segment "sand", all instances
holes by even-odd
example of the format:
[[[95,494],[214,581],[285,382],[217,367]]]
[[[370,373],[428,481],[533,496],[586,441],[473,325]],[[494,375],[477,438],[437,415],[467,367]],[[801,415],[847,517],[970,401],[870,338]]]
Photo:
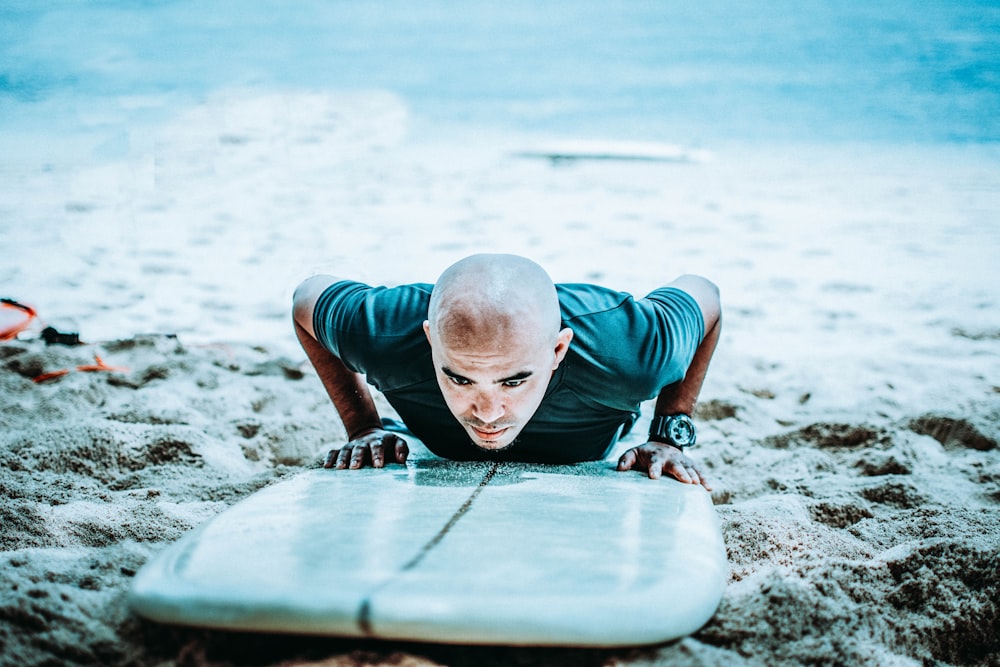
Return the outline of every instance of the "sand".
[[[544,665],[999,665],[1000,655],[1000,273],[1000,157],[988,147],[870,145],[728,145],[696,147],[700,160],[677,162],[557,161],[520,157],[547,138],[523,136],[422,137],[411,132],[403,102],[389,95],[227,91],[138,136],[120,160],[0,164],[8,187],[0,189],[1,295],[32,303],[46,324],[81,332],[82,347],[47,346],[34,328],[0,346],[0,519],[0,663],[7,665]],[[225,633],[161,626],[132,616],[123,602],[131,577],[151,554],[258,488],[312,466],[345,435],[294,338],[288,318],[291,291],[299,280],[317,271],[377,282],[432,281],[444,267],[469,252],[520,252],[544,264],[557,281],[593,281],[638,294],[685,272],[703,273],[721,285],[725,333],[698,408],[701,446],[693,454],[711,475],[729,554],[730,582],[717,615],[696,635],[668,645],[622,650],[479,648]],[[63,368],[69,373],[40,383],[33,378]],[[85,371],[97,357],[113,370]]]

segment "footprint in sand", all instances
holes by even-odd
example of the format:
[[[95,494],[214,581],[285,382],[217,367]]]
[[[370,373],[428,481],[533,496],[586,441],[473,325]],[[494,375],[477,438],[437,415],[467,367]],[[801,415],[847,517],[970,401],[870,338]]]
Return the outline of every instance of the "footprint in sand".
[[[861,496],[868,501],[901,509],[912,509],[924,507],[928,504],[928,497],[922,493],[909,481],[901,481],[897,479],[893,479],[880,482],[876,485],[861,490]]]
[[[696,419],[704,421],[713,421],[734,418],[737,416],[738,410],[737,406],[725,401],[716,399],[713,399],[700,402],[696,407],[695,414]]]
[[[849,499],[841,501],[833,500],[816,502],[808,508],[813,521],[835,528],[847,528],[864,519],[875,517],[867,502],[860,499]]]
[[[776,449],[787,449],[795,447],[816,447],[827,450],[844,451],[875,447],[884,448],[890,443],[890,431],[873,426],[831,423],[815,423],[791,432],[766,438],[759,444]]]
[[[936,440],[947,450],[973,449],[980,451],[992,451],[998,447],[998,442],[996,438],[987,436],[974,425],[965,419],[955,418],[939,415],[928,414],[914,419],[909,423],[908,428],[918,434],[930,436]]]
[[[913,470],[912,464],[894,453],[876,450],[869,450],[862,453],[858,460],[854,463],[854,467],[864,476],[873,477],[889,475],[907,475],[912,474]]]

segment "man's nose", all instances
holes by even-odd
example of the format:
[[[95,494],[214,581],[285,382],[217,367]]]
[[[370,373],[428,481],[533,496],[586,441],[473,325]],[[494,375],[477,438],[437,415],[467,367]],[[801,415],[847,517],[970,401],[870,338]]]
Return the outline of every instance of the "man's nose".
[[[505,408],[502,400],[500,396],[493,392],[478,392],[474,407],[474,416],[485,424],[491,423],[501,418],[505,412]]]

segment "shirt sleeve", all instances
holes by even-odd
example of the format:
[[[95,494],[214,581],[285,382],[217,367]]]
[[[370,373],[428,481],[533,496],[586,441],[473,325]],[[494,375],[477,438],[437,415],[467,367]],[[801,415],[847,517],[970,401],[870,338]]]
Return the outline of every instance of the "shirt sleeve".
[[[421,360],[430,352],[422,326],[426,316],[431,286],[419,284],[390,288],[369,286],[358,282],[340,281],[327,288],[317,300],[313,316],[313,326],[318,342],[343,361],[350,370],[367,375],[370,382],[384,391],[408,380],[409,371],[417,360]]]
[[[648,352],[650,359],[660,359],[659,389],[663,387],[683,379],[704,336],[704,317],[695,299],[682,290],[674,287],[664,287],[653,291],[641,301],[648,304],[656,313],[655,335],[653,339],[658,342],[656,348]]]
[[[671,287],[659,288],[640,300],[629,295],[586,285],[571,285],[563,289],[560,300],[569,313],[564,313],[564,322],[574,330],[574,338],[570,348],[574,391],[587,400],[619,411],[636,411],[642,401],[655,397],[662,388],[683,379],[704,334],[703,318],[696,301],[684,291]]]

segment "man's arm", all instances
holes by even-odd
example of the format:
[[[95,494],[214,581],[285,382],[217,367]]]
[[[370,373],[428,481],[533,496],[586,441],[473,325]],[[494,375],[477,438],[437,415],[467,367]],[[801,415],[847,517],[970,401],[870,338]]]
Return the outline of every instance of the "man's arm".
[[[685,275],[670,283],[690,295],[698,304],[703,316],[706,333],[698,347],[683,380],[663,388],[658,396],[655,408],[655,415],[692,414],[719,339],[721,327],[721,305],[718,288],[711,282],[698,276]],[[666,473],[685,483],[700,484],[711,491],[707,479],[694,462],[675,446],[650,440],[643,445],[629,450],[619,459],[618,469],[623,471],[635,468],[646,470],[650,478],[657,478]]]
[[[358,469],[369,463],[376,468],[384,467],[386,449],[392,460],[399,463],[405,463],[409,450],[403,439],[384,430],[373,399],[363,376],[348,369],[341,360],[317,341],[313,327],[313,315],[317,301],[323,292],[339,279],[328,276],[314,276],[300,284],[293,297],[293,323],[298,338],[343,422],[349,441],[345,447],[329,451],[324,466],[329,467]]]

